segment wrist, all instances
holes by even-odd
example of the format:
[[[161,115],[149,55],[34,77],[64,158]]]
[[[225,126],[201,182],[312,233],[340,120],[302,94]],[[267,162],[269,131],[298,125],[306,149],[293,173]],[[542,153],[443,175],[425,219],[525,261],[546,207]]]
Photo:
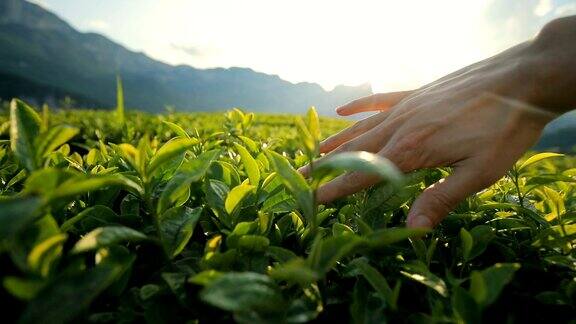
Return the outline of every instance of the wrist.
[[[520,67],[527,78],[523,81],[530,85],[527,90],[527,101],[531,104],[553,113],[560,114],[576,108],[576,41],[576,16],[554,20],[545,26],[540,33],[534,40],[530,41],[523,58]]]

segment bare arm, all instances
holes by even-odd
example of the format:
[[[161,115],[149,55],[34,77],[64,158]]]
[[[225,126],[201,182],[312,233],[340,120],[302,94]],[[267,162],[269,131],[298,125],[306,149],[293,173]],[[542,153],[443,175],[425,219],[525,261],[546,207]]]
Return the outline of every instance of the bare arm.
[[[364,111],[376,111],[380,112],[325,140],[321,145],[321,152],[329,154],[346,151],[367,151],[379,154],[389,159],[405,172],[428,167],[453,166],[453,174],[425,190],[412,205],[407,221],[409,227],[431,227],[436,225],[461,201],[469,195],[490,185],[503,176],[522,154],[536,142],[546,124],[560,114],[576,107],[576,16],[556,20],[546,25],[535,39],[516,46],[495,56],[469,66],[418,89],[410,91],[378,94],[353,101],[337,109],[339,115],[349,115]],[[378,179],[362,173],[348,173],[333,180],[319,189],[317,196],[320,202],[328,202],[340,197],[351,194],[376,183]],[[300,171],[309,174],[308,166]]]

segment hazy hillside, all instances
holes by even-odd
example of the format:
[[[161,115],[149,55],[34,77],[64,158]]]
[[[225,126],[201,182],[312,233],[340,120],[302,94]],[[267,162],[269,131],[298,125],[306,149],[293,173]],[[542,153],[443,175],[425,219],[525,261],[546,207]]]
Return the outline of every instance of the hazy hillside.
[[[576,111],[572,111],[567,113],[550,123],[545,129],[542,138],[536,146],[536,149],[543,150],[554,150],[564,152],[576,152]]]
[[[127,106],[150,111],[161,111],[167,104],[179,109],[210,110],[239,106],[258,111],[287,112],[303,112],[309,105],[316,105],[322,113],[331,113],[334,107],[357,97],[371,93],[371,86],[347,87],[340,86],[331,91],[325,91],[319,85],[311,83],[294,84],[281,79],[277,76],[259,73],[247,68],[213,69],[198,69],[188,66],[173,66],[156,61],[141,53],[133,52],[99,34],[78,32],[57,16],[34,4],[21,0],[0,0],[0,72],[20,79],[19,86],[26,80],[30,82],[36,101],[42,101],[67,94],[83,105],[92,106],[98,104],[113,105],[115,98],[115,74],[123,76]],[[4,89],[2,93],[13,93],[13,89]],[[38,91],[45,86],[47,92]]]

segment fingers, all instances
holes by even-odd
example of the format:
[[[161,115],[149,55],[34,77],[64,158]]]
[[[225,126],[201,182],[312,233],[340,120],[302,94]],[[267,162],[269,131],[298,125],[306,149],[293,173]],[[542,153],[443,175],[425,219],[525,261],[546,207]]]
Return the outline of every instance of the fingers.
[[[365,133],[373,128],[385,120],[388,114],[387,112],[383,112],[376,114],[357,122],[352,126],[347,128],[336,134],[329,137],[320,143],[320,152],[325,153],[329,152],[333,150],[342,144]]]
[[[342,116],[346,116],[362,112],[387,110],[388,109],[395,105],[407,96],[411,94],[413,90],[408,91],[403,91],[386,93],[382,93],[376,94],[355,100],[347,104],[336,109],[337,113]]]
[[[342,175],[336,178],[322,186],[317,190],[316,197],[317,202],[321,204],[327,203],[339,198],[352,194],[369,187],[379,182],[380,178],[372,174],[365,174],[358,172],[351,172]]]
[[[352,194],[376,184],[382,180],[379,176],[372,174],[367,174],[359,172],[348,172],[336,178],[325,184],[317,190],[317,194],[316,198],[318,202],[322,204],[327,203],[339,198]],[[393,158],[389,158],[389,160],[397,165]],[[382,155],[382,150],[377,154]],[[334,152],[330,154],[336,153]]]
[[[407,220],[407,226],[411,228],[431,228],[435,226],[452,210],[462,201],[468,196],[490,185],[493,181],[484,174],[471,165],[455,168],[453,174],[425,189],[412,205]]]
[[[373,128],[361,135],[357,137],[338,146],[338,147],[327,154],[317,159],[314,163],[320,163],[324,159],[331,155],[343,152],[359,151],[363,151],[374,152],[378,151],[383,144],[387,142],[387,138],[380,127]],[[306,165],[297,170],[305,177],[309,177],[311,170],[310,165]]]

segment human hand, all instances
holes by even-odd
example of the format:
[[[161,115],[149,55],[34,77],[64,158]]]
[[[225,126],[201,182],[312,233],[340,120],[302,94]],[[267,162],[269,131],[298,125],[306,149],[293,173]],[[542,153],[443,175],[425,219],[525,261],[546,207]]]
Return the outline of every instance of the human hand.
[[[525,69],[523,57],[526,53],[526,46],[522,45],[489,59],[478,63],[416,90],[372,95],[352,102],[337,109],[339,115],[348,115],[369,111],[381,111],[376,114],[359,122],[322,142],[320,148],[321,153],[333,154],[346,151],[366,151],[378,154],[390,160],[404,172],[425,168],[450,166],[454,169],[451,175],[426,189],[411,206],[407,221],[408,227],[434,227],[461,201],[471,194],[487,187],[503,176],[519,157],[537,141],[545,125],[557,115],[525,103],[531,101],[533,90],[530,86],[536,83]],[[380,180],[376,177],[358,172],[351,172],[338,177],[320,187],[317,192],[317,202],[324,203],[348,195],[375,184]],[[307,177],[310,172],[310,166],[299,169]]]

